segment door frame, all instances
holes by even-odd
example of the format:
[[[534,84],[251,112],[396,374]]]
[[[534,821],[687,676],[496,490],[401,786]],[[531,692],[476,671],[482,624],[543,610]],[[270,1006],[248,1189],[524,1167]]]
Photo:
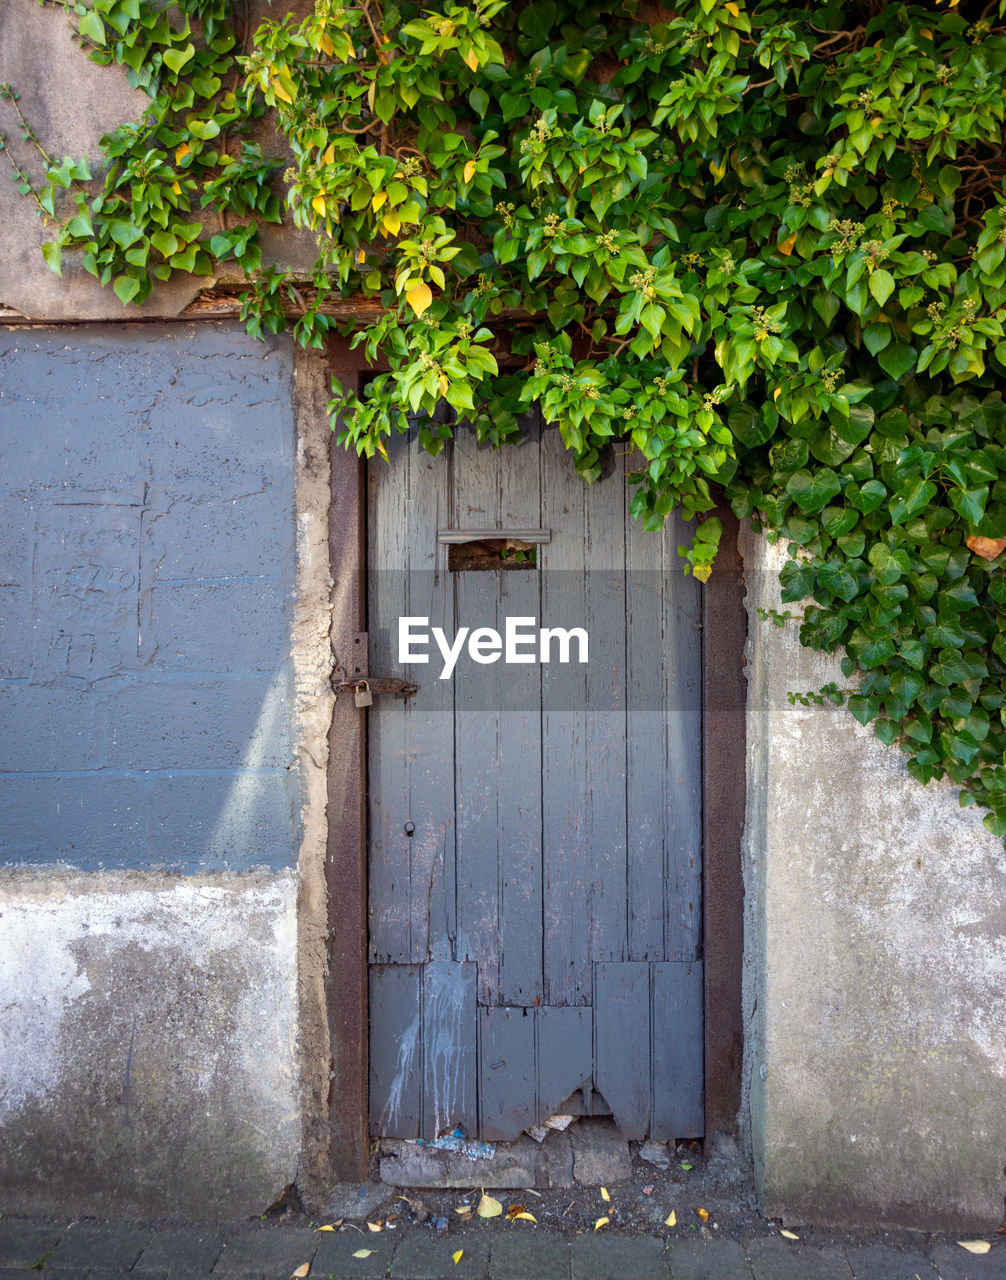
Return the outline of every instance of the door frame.
[[[741,1099],[743,892],[741,849],[745,795],[746,682],[742,668],[747,627],[736,519],[726,505],[716,512],[723,522],[723,538],[715,569],[702,591],[702,727],[703,923],[706,1146],[715,1131],[735,1132]],[[350,698],[341,697],[334,707],[329,737],[327,883],[328,896],[329,957],[326,994],[331,1060],[328,1106],[332,1179],[358,1181],[366,1176],[370,1146],[368,1100],[367,853],[367,723]],[[366,627],[366,463],[333,441],[331,451],[330,557],[332,578],[331,645],[336,672],[359,675],[359,637]],[[343,385],[356,386],[368,367],[361,353],[350,351],[348,341],[334,338],[330,344],[331,371]]]

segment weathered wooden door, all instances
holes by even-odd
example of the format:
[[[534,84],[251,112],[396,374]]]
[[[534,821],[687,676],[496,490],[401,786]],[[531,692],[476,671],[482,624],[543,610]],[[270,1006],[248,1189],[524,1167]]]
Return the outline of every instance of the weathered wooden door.
[[[483,448],[462,428],[440,458],[430,458],[411,437],[395,441],[390,465],[375,463],[368,476],[370,672],[413,679],[420,688],[410,700],[378,696],[369,712],[370,1110],[374,1135],[431,1139],[456,1127],[484,1139],[509,1140],[561,1108],[612,1115],[626,1137],[691,1137],[703,1134],[701,906],[700,621],[698,585],[683,575],[676,547],[686,536],[678,526],[647,534],[629,516],[622,456],[605,479],[588,487],[577,476],[556,432],[532,427],[518,447]],[[450,644],[463,627],[492,629],[505,638],[507,618],[588,632],[587,662],[572,638],[566,656],[551,642],[548,661],[507,662],[485,632],[475,661],[465,647],[449,679],[431,629],[439,627]],[[534,556],[461,542],[485,529],[535,547]],[[426,664],[400,664],[400,618],[411,618],[412,653],[428,652]],[[512,655],[541,657],[541,646],[527,639]]]

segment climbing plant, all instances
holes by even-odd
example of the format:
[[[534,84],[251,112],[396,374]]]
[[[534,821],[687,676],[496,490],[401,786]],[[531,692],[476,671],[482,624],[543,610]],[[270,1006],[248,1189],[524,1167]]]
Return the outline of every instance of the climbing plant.
[[[344,443],[365,455],[384,454],[388,435],[418,423],[423,444],[436,453],[452,431],[434,411],[444,399],[496,446],[519,438],[521,413],[535,405],[558,429],[585,480],[597,478],[610,447],[630,453],[633,512],[652,528],[676,508],[700,519],[685,567],[707,578],[720,535],[712,510],[720,493],[790,549],[782,580],[784,602],[803,602],[800,639],[814,650],[843,650],[851,713],[903,752],[920,782],[949,775],[997,835],[1006,836],[1006,408],[999,385],[1006,374],[1005,2],[749,4],[739,0],[687,0],[671,10],[645,0],[618,3],[317,0],[307,17],[281,13],[249,33],[224,0],[60,0],[94,59],[124,63],[131,81],[152,95],[147,116],[102,141],[110,167],[95,184],[79,161],[50,162],[40,189],[18,176],[58,228],[45,256],[56,270],[68,248],[125,302],[144,300],[156,280],[235,263],[249,277],[242,312],[252,333],[277,332],[294,304],[297,340],[320,346],[335,298],[367,301],[378,318],[356,324],[354,340],[381,369],[363,397],[339,387],[330,406]],[[301,277],[261,265],[259,225],[284,215],[317,237],[317,264]],[[257,121],[267,111],[291,152],[281,163],[263,155]],[[844,700],[833,684],[818,699]]]

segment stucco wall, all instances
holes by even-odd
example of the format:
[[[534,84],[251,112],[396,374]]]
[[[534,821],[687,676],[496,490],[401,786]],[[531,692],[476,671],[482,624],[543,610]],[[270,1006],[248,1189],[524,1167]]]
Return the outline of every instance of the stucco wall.
[[[778,608],[782,551],[749,534],[744,551],[749,612],[748,809],[745,841],[747,1076],[756,1175],[764,1211],[792,1222],[898,1224],[931,1229],[991,1229],[1002,1220],[1006,1145],[1006,852],[982,825],[980,812],[960,809],[953,785],[932,783],[924,789],[907,774],[899,751],[885,747],[843,708],[788,706],[787,690],[815,690],[831,679],[845,686],[837,660],[801,649],[795,620],[782,629],[758,618],[757,609]]]
[[[19,1211],[210,1217],[262,1212],[294,1179],[323,1173],[318,1116],[323,1105],[325,904],[318,887],[324,853],[325,751],[331,700],[327,630],[327,426],[324,421],[324,359],[295,355],[288,338],[258,344],[234,324],[0,329],[0,443],[6,463],[0,482],[0,1102],[0,1199]]]

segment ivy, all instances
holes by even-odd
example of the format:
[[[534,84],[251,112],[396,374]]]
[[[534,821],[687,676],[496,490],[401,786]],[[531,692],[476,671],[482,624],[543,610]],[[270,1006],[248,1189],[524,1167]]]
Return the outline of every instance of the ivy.
[[[815,650],[840,652],[848,687],[794,695],[794,701],[840,703],[899,750],[917,780],[950,777],[995,833],[1006,837],[1006,402],[1005,2],[794,4],[691,0],[648,21],[634,3],[318,0],[306,18],[288,13],[240,35],[226,0],[187,0],[168,7],[142,0],[66,0],[92,58],[119,62],[152,99],[145,117],[102,140],[110,166],[97,187],[79,161],[50,162],[40,190],[16,175],[60,228],[46,255],[53,267],[69,247],[126,302],[143,301],[156,279],[234,264],[249,278],[241,312],[252,333],[278,332],[294,304],[296,340],[321,346],[336,300],[363,303],[353,339],[381,369],[363,397],[337,386],[330,408],[344,443],[366,457],[385,453],[387,436],[415,425],[433,453],[451,436],[436,407],[445,401],[494,446],[520,438],[519,416],[533,404],[558,429],[584,479],[596,479],[611,448],[630,452],[633,514],[655,528],[677,507],[700,520],[683,566],[705,580],[721,533],[711,512],[721,495],[790,549],[781,584],[784,604],[802,603],[801,641]],[[257,226],[284,213],[318,240],[317,264],[302,278],[261,266]],[[290,148],[283,162],[263,155],[255,121],[267,112]]]

